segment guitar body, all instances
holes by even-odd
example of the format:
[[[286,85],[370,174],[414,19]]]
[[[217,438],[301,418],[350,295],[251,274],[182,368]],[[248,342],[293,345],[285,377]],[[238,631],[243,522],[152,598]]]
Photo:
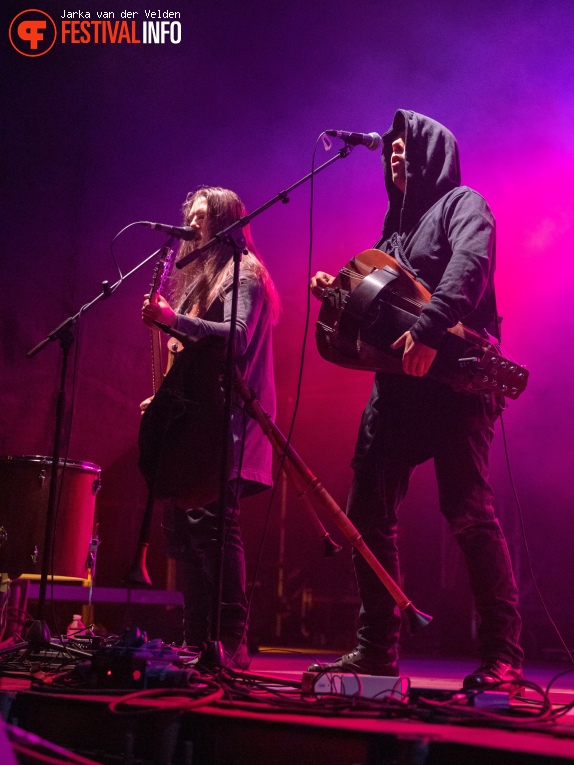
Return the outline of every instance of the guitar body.
[[[185,507],[198,507],[214,501],[219,495],[221,462],[224,437],[223,420],[224,397],[221,382],[225,351],[225,340],[214,336],[209,336],[173,355],[174,360],[162,384],[142,416],[139,434],[139,468],[156,499],[172,499]]]
[[[322,357],[335,364],[353,369],[401,374],[403,349],[392,350],[389,346],[415,324],[424,306],[431,298],[430,292],[388,254],[378,250],[368,250],[354,257],[339,273],[330,287],[325,290],[316,328],[317,347]],[[514,399],[526,388],[528,371],[502,356],[493,338],[485,338],[459,323],[445,334],[429,372],[430,377],[448,384],[456,390],[470,392],[492,391]]]

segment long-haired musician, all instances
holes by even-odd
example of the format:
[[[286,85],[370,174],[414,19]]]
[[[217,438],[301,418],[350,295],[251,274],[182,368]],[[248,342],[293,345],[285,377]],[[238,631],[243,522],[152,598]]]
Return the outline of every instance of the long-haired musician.
[[[232,414],[232,463],[227,501],[220,627],[220,638],[230,666],[245,668],[250,664],[246,644],[247,605],[245,591],[245,561],[239,521],[238,502],[240,497],[258,493],[271,485],[271,448],[269,442],[255,421],[246,416],[240,406],[234,402]],[[162,294],[150,303],[149,296],[145,296],[142,312],[143,321],[151,326],[158,321],[198,340],[211,335],[229,338],[232,295],[233,253],[230,244],[220,243],[210,248],[187,267],[174,270],[170,285],[169,302]],[[213,591],[217,581],[217,558],[216,539],[218,500],[201,507],[183,507],[172,501],[166,507],[164,526],[171,553],[176,560],[178,585],[184,596],[184,638],[187,646],[201,647],[210,637]],[[279,300],[270,275],[258,256],[246,226],[245,231],[247,252],[241,260],[235,347],[236,363],[246,381],[271,417],[275,415],[275,393],[272,351],[272,326],[276,323],[279,311]],[[233,191],[217,187],[203,187],[188,195],[183,205],[184,224],[196,230],[196,239],[181,243],[178,260],[208,242],[213,236],[246,214],[244,205]],[[150,402],[142,402],[142,410]]]

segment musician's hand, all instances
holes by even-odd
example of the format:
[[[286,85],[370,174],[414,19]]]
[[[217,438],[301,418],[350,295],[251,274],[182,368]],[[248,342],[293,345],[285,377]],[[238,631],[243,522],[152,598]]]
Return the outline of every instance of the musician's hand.
[[[403,371],[407,374],[420,377],[424,376],[428,371],[437,354],[437,350],[414,340],[408,330],[394,342],[390,347],[393,349],[404,347],[402,362]]]
[[[310,288],[312,293],[317,299],[321,300],[323,296],[323,290],[331,285],[334,279],[334,277],[322,271],[318,271],[311,280]]]
[[[153,398],[153,396],[150,396],[140,403],[139,408],[140,406],[140,413],[143,415]]]
[[[171,327],[175,326],[177,319],[176,314],[164,297],[158,294],[150,304],[149,295],[145,295],[142,310],[142,318],[145,324],[153,328],[155,327],[153,321],[158,321]]]

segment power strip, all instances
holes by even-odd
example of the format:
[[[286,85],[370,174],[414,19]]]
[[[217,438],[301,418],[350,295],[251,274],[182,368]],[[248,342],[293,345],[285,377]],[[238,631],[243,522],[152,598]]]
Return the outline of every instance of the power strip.
[[[409,685],[409,679],[405,677],[391,677],[360,674],[351,674],[331,672],[314,673],[305,671],[302,675],[302,692],[307,694],[320,695],[332,694],[350,696],[361,696],[367,698],[383,698],[391,696],[399,700],[407,701],[407,696]]]

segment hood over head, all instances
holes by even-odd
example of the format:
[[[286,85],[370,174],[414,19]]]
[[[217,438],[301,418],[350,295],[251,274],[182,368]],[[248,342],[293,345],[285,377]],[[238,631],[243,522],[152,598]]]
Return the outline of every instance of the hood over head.
[[[388,238],[395,232],[407,235],[423,214],[443,196],[461,184],[460,168],[458,147],[454,135],[441,124],[430,118],[412,111],[399,109],[395,114],[392,126],[383,136],[383,152],[382,159],[385,176],[385,183],[389,197],[389,206],[383,226],[383,240]],[[390,162],[393,142],[399,132],[405,130],[406,188],[404,195],[393,183]]]

